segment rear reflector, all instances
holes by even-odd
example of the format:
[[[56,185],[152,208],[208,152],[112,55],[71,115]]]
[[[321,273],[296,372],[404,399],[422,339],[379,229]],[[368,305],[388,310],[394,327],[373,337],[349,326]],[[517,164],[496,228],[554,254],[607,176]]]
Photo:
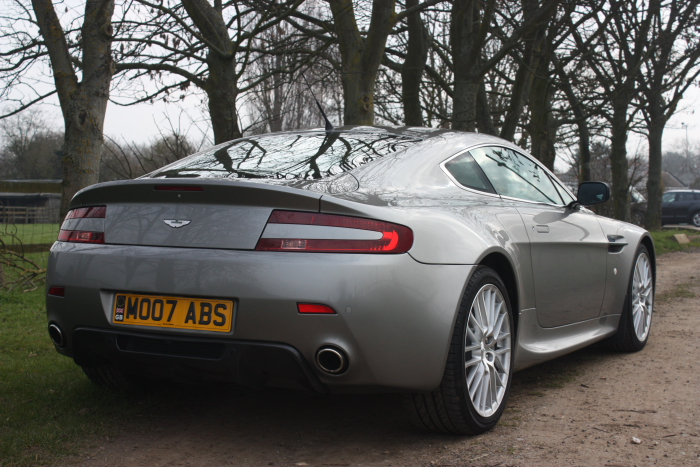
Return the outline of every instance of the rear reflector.
[[[104,232],[79,231],[75,230],[60,230],[58,238],[58,241],[68,242],[87,243],[104,244]]]
[[[48,295],[63,297],[65,296],[65,287],[57,286],[53,286],[49,288]]]
[[[413,233],[410,228],[400,225],[372,219],[326,214],[291,211],[273,211],[267,224],[290,224],[335,227],[380,232],[383,236],[377,240],[298,238],[261,238],[255,248],[259,251],[317,252],[366,253],[404,253],[410,249],[413,243]]]
[[[317,304],[308,304],[298,303],[298,312],[301,314],[337,314],[330,306]]]
[[[153,190],[160,191],[203,191],[203,187],[199,186],[177,185],[155,185]]]

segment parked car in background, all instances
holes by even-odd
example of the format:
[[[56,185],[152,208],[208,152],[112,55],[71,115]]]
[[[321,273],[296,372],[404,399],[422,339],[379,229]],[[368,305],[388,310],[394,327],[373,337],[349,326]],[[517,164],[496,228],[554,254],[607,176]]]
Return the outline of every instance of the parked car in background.
[[[694,190],[689,189],[685,190],[674,190],[664,193],[662,200],[662,224],[667,224],[688,223],[700,228],[700,190]]]
[[[644,226],[647,209],[647,199],[634,187],[630,187],[630,203],[631,222],[636,225],[640,226]]]

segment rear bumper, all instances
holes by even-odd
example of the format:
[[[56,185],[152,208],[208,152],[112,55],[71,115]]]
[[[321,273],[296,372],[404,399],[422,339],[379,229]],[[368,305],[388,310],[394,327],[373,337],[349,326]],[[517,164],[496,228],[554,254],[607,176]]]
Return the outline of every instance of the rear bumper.
[[[47,296],[48,321],[60,326],[66,336],[66,346],[58,351],[81,362],[85,354],[77,348],[79,329],[157,339],[187,339],[218,343],[240,355],[240,345],[266,344],[296,355],[292,360],[305,362],[295,366],[308,369],[330,392],[373,391],[429,391],[438,386],[441,380],[453,330],[454,321],[464,287],[473,267],[469,265],[431,265],[419,263],[406,254],[391,255],[318,254],[105,245],[83,245],[57,242],[51,250],[46,286],[65,286],[65,297]],[[164,329],[114,323],[111,317],[115,292],[125,292],[230,299],[236,303],[233,329],[230,333]],[[351,363],[346,373],[337,376],[324,373],[314,364],[316,351],[326,344],[344,349]],[[100,355],[132,365],[137,370],[148,362],[158,360],[170,366],[184,357],[174,355],[139,357],[118,347]],[[221,372],[227,369],[229,381],[237,381],[240,364],[228,354],[226,362],[215,363],[189,359],[181,365],[191,369],[216,367],[215,371],[202,373],[221,380]],[[337,311],[336,315],[300,315],[296,309],[299,302],[328,304]],[[268,365],[254,359],[261,368]],[[269,354],[270,362],[279,358]]]
[[[117,332],[99,329],[79,328],[73,332],[73,354],[76,364],[88,366],[106,363],[149,378],[194,381],[200,380],[226,382],[252,387],[283,387],[324,393],[328,391],[299,352],[291,346],[275,343],[176,337],[137,333]]]

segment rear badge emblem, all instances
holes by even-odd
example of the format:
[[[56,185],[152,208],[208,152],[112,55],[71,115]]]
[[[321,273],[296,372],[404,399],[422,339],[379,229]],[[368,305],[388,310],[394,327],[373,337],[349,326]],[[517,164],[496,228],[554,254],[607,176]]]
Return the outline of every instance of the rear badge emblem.
[[[164,223],[173,228],[177,228],[185,226],[191,223],[191,221],[189,220],[164,220]]]

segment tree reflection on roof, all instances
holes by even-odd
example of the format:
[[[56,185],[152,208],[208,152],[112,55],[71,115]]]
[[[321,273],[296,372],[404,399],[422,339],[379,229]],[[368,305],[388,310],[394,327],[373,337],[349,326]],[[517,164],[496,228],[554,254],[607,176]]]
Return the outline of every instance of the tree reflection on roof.
[[[245,138],[222,144],[169,165],[153,173],[149,177],[184,178],[196,177],[209,178],[255,178],[301,180],[326,178],[345,172],[389,154],[402,151],[424,139],[418,136],[405,136],[383,133],[336,132],[314,132],[295,134],[272,134]]]

